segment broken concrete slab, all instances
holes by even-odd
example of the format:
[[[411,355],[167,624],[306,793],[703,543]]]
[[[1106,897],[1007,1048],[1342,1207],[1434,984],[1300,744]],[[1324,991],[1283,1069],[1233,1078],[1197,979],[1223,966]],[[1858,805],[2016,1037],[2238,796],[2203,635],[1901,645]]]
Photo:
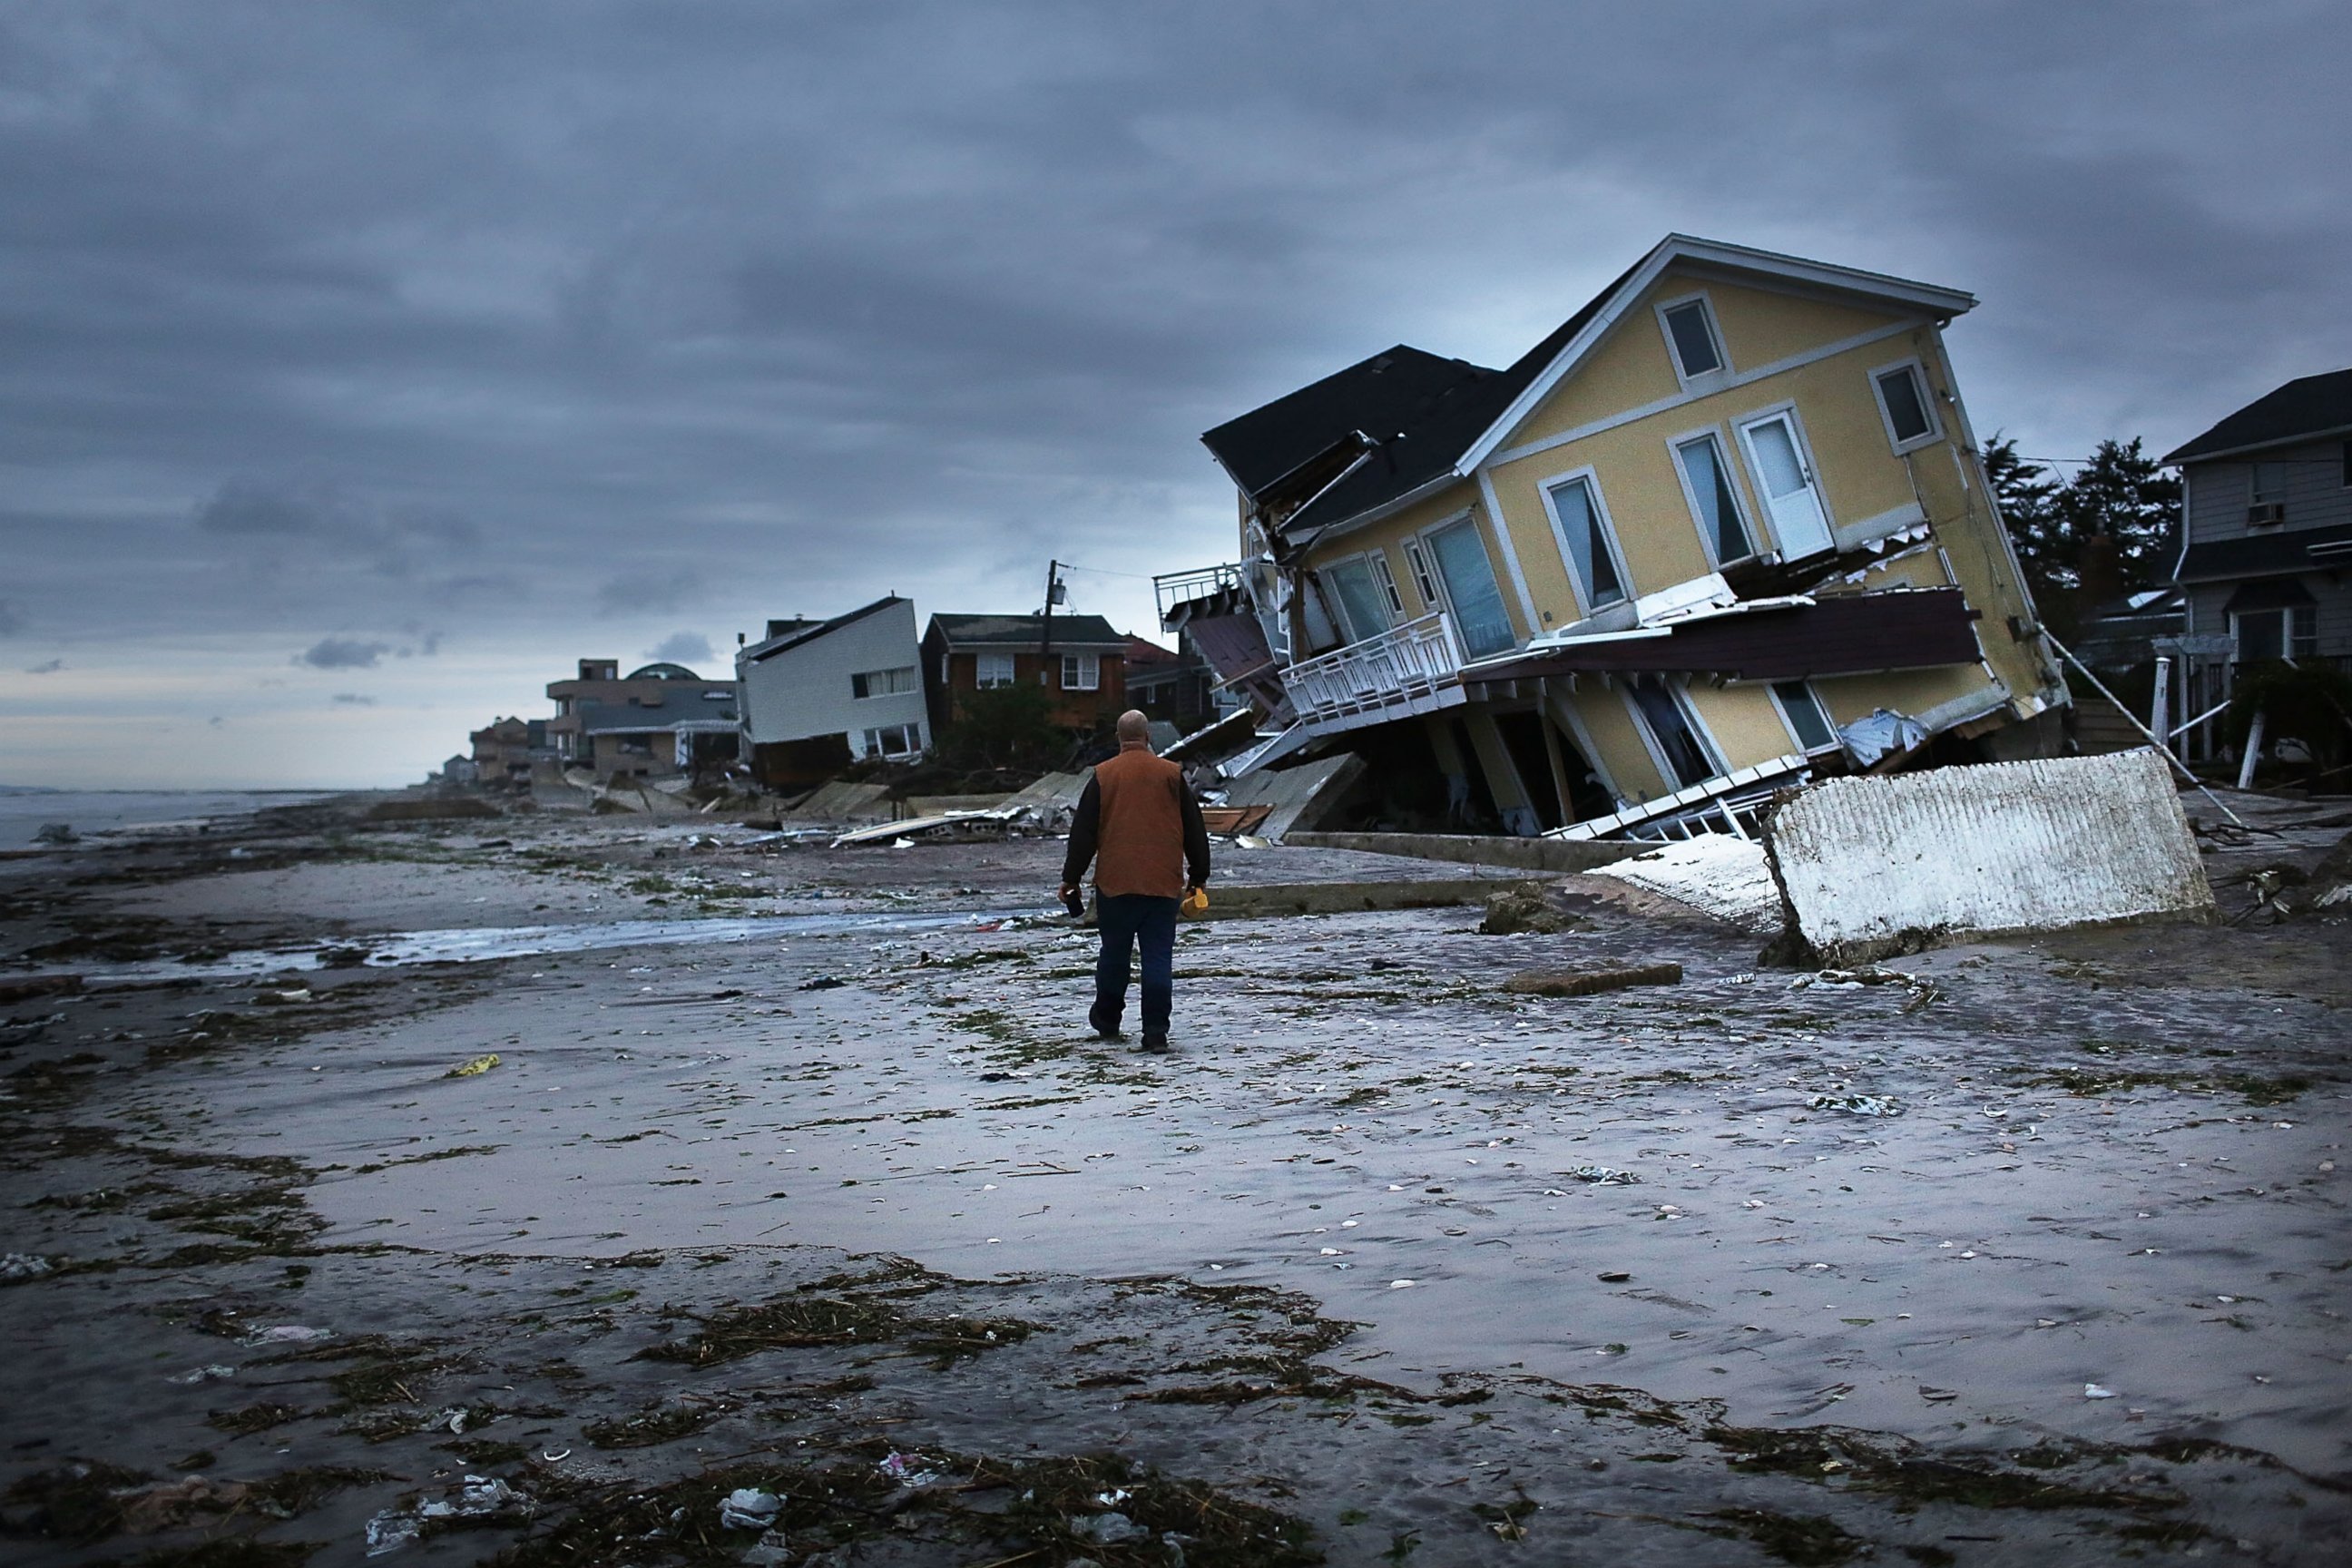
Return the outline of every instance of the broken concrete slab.
[[[1514,994],[1561,997],[1581,996],[1638,986],[1676,984],[1683,979],[1683,967],[1679,963],[1664,962],[1639,965],[1583,967],[1561,970],[1528,970],[1509,976],[1502,989]]]
[[[1261,836],[1279,843],[1294,829],[1315,829],[1335,812],[1342,798],[1365,772],[1366,763],[1352,753],[1339,753],[1293,767],[1255,773],[1226,785],[1224,804],[1230,806],[1268,805],[1272,810],[1257,830]]]
[[[1639,842],[1561,840],[1548,837],[1414,833],[1312,831],[1295,828],[1283,841],[1293,846],[1346,849],[1394,855],[1414,858],[1505,867],[1534,871],[1577,873],[1643,853],[1651,847]]]
[[[887,820],[893,814],[886,785],[835,780],[822,786],[782,816],[792,820],[815,822],[868,822]]]
[[[1775,808],[1767,824],[1766,851],[1789,924],[1783,954],[1801,962],[1851,966],[1953,938],[2149,919],[2210,920],[2214,900],[2164,758],[2143,751],[2108,755],[1950,767],[1907,775],[1834,779],[1802,790]]]
[[[1672,900],[1698,913],[1758,935],[1771,936],[1782,928],[1781,900],[1760,843],[1726,834],[1706,834],[1647,848],[1627,858],[1594,868],[1591,875],[1618,879]]]

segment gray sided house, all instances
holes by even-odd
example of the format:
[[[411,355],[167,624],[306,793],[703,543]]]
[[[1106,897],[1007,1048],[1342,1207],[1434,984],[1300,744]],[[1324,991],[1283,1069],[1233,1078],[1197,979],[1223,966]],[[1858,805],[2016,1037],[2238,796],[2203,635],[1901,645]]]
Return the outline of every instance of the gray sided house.
[[[743,728],[754,773],[762,784],[791,789],[824,781],[855,759],[917,756],[931,744],[913,603],[891,595],[832,619],[771,621],[764,640],[740,649],[735,662],[743,697]]]
[[[2224,418],[2162,459],[2180,470],[2183,493],[2183,549],[2175,575],[2186,596],[2184,650],[2189,658],[2191,715],[2224,700],[2239,669],[2271,660],[2352,662],[2352,368],[2291,381]]]

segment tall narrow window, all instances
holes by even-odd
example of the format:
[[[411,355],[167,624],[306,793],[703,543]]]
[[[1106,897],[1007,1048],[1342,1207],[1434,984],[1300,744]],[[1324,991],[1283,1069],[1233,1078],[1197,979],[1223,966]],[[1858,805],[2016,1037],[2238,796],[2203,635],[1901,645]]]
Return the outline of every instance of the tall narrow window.
[[[2258,461],[2252,464],[2251,501],[2248,517],[2249,525],[2257,527],[2278,524],[2285,521],[2288,465],[2282,461]]]
[[[1657,676],[1639,677],[1629,688],[1633,700],[1667,764],[1673,788],[1682,789],[1706,783],[1717,775],[1717,768],[1684,710],[1681,697]]]
[[[1719,443],[1712,434],[1679,444],[1675,449],[1696,512],[1700,533],[1717,566],[1753,555],[1755,548],[1743,519]]]
[[[1404,544],[1405,554],[1423,604],[1426,610],[1437,610],[1443,604],[1420,540],[1407,540]]]
[[[1578,478],[1552,487],[1548,492],[1562,552],[1570,567],[1588,613],[1623,601],[1628,595],[1590,480]]]
[[[1475,659],[1505,651],[1517,644],[1488,556],[1474,521],[1465,519],[1426,535],[1465,654]]]
[[[1374,576],[1392,615],[1402,616],[1404,613],[1404,603],[1391,572],[1385,552],[1376,552],[1369,557]]]
[[[1723,369],[1724,360],[1705,299],[1693,299],[1667,307],[1662,314],[1682,377],[1688,380]]]
[[[1898,453],[1928,442],[1939,433],[1916,363],[1907,363],[1874,373],[1874,384],[1890,438]]]
[[[1816,695],[1805,681],[1774,683],[1771,689],[1801,750],[1809,754],[1838,746],[1836,732]]]
[[[1391,624],[1387,602],[1375,579],[1368,557],[1357,557],[1325,569],[1324,575],[1338,603],[1349,641],[1364,641],[1385,632]]]

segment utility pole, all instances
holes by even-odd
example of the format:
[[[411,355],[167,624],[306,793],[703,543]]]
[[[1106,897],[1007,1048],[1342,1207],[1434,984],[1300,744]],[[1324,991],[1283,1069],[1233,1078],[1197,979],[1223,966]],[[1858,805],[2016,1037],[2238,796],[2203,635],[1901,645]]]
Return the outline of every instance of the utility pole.
[[[1058,580],[1059,562],[1049,559],[1049,570],[1041,629],[1040,658],[1051,661],[1051,622],[1054,606],[1064,591]]]

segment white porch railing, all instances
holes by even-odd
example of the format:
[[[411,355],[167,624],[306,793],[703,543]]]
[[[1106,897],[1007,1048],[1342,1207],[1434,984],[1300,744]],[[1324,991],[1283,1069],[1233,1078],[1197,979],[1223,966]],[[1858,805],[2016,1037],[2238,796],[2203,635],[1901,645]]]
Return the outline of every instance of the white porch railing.
[[[1447,615],[1437,611],[1378,636],[1293,665],[1282,672],[1283,684],[1301,721],[1311,722],[1413,704],[1457,683],[1464,659]]]

